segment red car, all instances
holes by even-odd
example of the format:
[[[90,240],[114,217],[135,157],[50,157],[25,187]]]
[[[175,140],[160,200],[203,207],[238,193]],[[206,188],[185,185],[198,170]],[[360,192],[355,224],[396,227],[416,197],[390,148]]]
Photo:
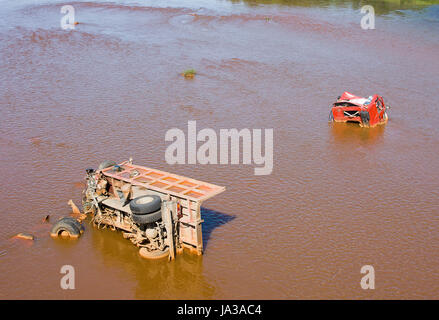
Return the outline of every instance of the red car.
[[[386,111],[387,107],[385,105],[382,97],[376,94],[367,98],[359,97],[348,92],[344,92],[331,107],[331,110],[329,116],[329,121],[334,122],[356,122],[365,127],[373,127],[379,124],[386,123],[388,119]]]

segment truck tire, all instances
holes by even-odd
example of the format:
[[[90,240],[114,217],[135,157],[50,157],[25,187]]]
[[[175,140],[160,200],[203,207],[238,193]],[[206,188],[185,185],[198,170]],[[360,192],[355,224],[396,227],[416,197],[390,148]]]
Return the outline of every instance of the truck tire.
[[[79,221],[72,217],[64,217],[59,220],[62,220],[67,221],[67,222],[72,224],[76,226],[80,232],[81,233],[83,233],[85,229],[84,227]]]
[[[133,213],[131,217],[134,222],[141,225],[145,224],[152,223],[159,221],[162,217],[161,213],[161,209],[157,211],[152,213],[146,214],[135,214]]]
[[[141,248],[139,251],[139,255],[143,258],[148,259],[160,259],[169,257],[169,248],[167,248],[163,251],[157,250],[153,251],[149,251],[145,248]]]
[[[130,207],[131,211],[133,214],[142,215],[151,213],[155,213],[156,211],[161,209],[161,199],[159,196],[155,195],[144,195],[146,196],[141,196],[134,199],[130,201]]]
[[[58,220],[52,227],[51,231],[50,232],[51,237],[55,238],[59,236],[64,233],[64,232],[68,234],[70,238],[77,238],[79,237],[81,233],[77,226],[71,220],[63,219],[65,218]]]
[[[98,170],[102,170],[106,168],[111,167],[115,165],[117,165],[117,163],[113,161],[107,160],[102,162],[101,162],[98,167]]]

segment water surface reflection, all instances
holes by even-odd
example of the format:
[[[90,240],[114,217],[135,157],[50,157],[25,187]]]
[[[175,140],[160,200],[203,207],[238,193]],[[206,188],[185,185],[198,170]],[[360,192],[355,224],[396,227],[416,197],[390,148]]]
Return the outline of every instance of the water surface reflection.
[[[376,143],[382,141],[385,131],[386,125],[378,125],[373,128],[365,128],[361,127],[356,123],[330,123],[329,126],[330,135],[333,141],[338,144],[343,145],[369,144]]]

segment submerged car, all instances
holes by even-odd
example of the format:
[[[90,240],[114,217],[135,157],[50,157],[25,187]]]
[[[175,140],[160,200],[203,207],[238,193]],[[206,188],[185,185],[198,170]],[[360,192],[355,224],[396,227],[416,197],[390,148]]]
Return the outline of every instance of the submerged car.
[[[389,120],[386,112],[387,108],[384,102],[383,97],[376,94],[367,98],[356,96],[348,92],[345,92],[332,104],[329,116],[329,122],[355,122],[360,124],[360,126],[367,127],[373,127],[379,124],[385,123]]]

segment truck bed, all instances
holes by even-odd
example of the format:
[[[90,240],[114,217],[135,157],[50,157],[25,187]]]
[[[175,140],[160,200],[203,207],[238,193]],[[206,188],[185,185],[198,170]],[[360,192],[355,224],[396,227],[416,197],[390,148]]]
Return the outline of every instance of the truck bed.
[[[131,164],[127,162],[119,164],[124,170],[116,173],[113,166],[102,170],[102,173],[106,176],[110,177],[130,183],[134,186],[139,186],[162,193],[172,195],[176,197],[193,201],[200,203],[216,195],[225,191],[225,187],[223,187],[201,181],[178,175],[163,171],[142,166]]]

